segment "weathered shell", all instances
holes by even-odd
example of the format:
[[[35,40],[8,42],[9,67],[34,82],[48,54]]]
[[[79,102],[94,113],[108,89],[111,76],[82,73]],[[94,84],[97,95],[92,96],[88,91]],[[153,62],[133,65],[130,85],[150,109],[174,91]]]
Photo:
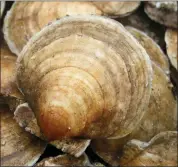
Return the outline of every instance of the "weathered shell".
[[[120,160],[120,165],[123,166],[176,166],[178,165],[177,160],[178,155],[177,151],[177,131],[165,131],[167,132],[162,132],[157,135],[154,137],[148,142],[142,142],[138,140],[132,140],[128,142],[124,149],[123,155]]]
[[[0,3],[1,6],[0,17],[2,17],[4,11],[5,5],[5,1],[1,1],[1,5]]]
[[[18,64],[17,77],[19,87],[24,94],[30,106],[35,113],[40,127],[42,131],[49,140],[54,140],[65,137],[105,138],[106,137],[118,138],[126,135],[130,133],[140,121],[144,114],[149,100],[151,88],[152,72],[151,62],[145,50],[125,29],[122,25],[115,21],[107,18],[96,16],[77,16],[73,17],[67,17],[57,21],[46,27],[39,33],[32,37],[18,58]]]
[[[27,131],[36,136],[44,140],[46,140],[41,132],[34,114],[30,108],[29,107],[27,103],[25,103],[20,105],[16,108],[16,109],[14,113],[14,117],[18,124],[22,127]],[[81,156],[83,154],[90,143],[90,140],[80,139],[65,139],[61,140],[57,140],[50,143],[51,144],[57,148],[62,150],[63,152],[68,153],[77,157]]]
[[[52,157],[43,159],[41,162],[40,162],[35,166],[66,166],[64,167],[69,166],[91,166],[91,164],[86,154],[85,154],[78,158],[76,158],[66,154],[62,155],[60,155],[56,157]]]
[[[42,29],[46,25],[54,20],[59,19],[65,16],[76,15],[97,15],[114,16],[118,16],[118,17],[127,15],[137,9],[141,2],[15,2],[13,6],[6,16],[4,23],[4,30],[5,38],[12,52],[18,55],[24,46],[31,37]]]
[[[102,158],[108,163],[115,166],[119,165],[119,160],[123,145],[129,140],[134,139],[136,139],[144,141],[148,141],[154,136],[163,131],[174,130],[176,130],[177,124],[177,104],[175,98],[172,93],[171,88],[171,84],[169,79],[163,71],[156,64],[152,63],[153,65],[153,70],[154,76],[153,74],[152,90],[148,110],[145,114],[141,121],[141,123],[134,129],[132,133],[124,138],[123,138],[116,140],[93,140],[91,144],[93,150]]]
[[[159,45],[156,44],[153,39],[148,36],[143,32],[135,28],[127,26],[126,28],[139,42],[145,49],[147,52],[151,60],[155,63],[165,71],[165,73],[169,74],[170,73],[169,70],[169,64],[168,59],[159,46]]]
[[[124,25],[124,26],[128,26],[133,27],[143,32],[154,40],[157,44],[163,48],[165,47],[164,36],[165,32],[165,28],[161,25],[157,23],[152,21],[147,15],[144,11],[144,9],[143,8],[139,8],[139,10],[138,10],[132,14],[126,17],[122,18],[117,18],[117,22],[118,21]]]
[[[14,110],[18,104],[19,105],[23,100],[23,96],[19,91],[16,84],[16,74],[15,76],[16,68],[15,64],[16,62],[16,56],[10,52],[8,48],[4,42],[2,42],[1,47],[1,88],[0,97],[3,101],[9,105],[11,110]]]
[[[167,47],[167,54],[172,65],[177,69],[178,55],[178,48],[177,43],[178,45],[177,41],[178,35],[178,30],[176,29],[167,29],[167,30],[165,34],[165,39]]]
[[[13,118],[13,113],[12,113],[6,109],[1,107],[0,111],[1,117],[1,166],[30,166],[34,165],[39,158],[43,152],[46,146],[46,143],[45,143],[36,137],[26,132],[21,128],[19,126],[15,121]]]
[[[177,18],[177,3],[176,1],[162,2],[155,2],[151,1],[153,2],[145,2],[145,11],[150,18],[155,21],[168,27],[177,28],[177,23],[178,25]]]

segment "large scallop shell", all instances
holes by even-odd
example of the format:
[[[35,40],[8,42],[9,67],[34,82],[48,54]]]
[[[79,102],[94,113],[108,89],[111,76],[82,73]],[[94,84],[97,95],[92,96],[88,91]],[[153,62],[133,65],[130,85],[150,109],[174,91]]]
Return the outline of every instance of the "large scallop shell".
[[[178,55],[178,48],[177,44],[178,45],[177,41],[178,35],[178,30],[176,29],[167,29],[167,30],[165,34],[165,39],[167,47],[167,54],[169,58],[172,65],[177,69]]]
[[[124,16],[129,14],[138,8],[141,2],[44,2],[15,2],[13,6],[6,16],[4,24],[4,30],[5,38],[12,52],[18,55],[24,46],[27,42],[34,34],[38,32],[46,25],[52,21],[59,19],[65,16],[76,15],[94,15],[117,16]]]
[[[177,166],[178,164],[177,159],[178,155],[177,151],[177,131],[165,131],[167,132],[162,132],[157,135],[154,137],[148,142],[142,142],[138,140],[132,140],[128,142],[124,149],[123,155],[120,160],[120,165],[123,166],[172,166]]]
[[[47,144],[36,137],[26,132],[17,124],[13,118],[13,113],[12,113],[6,109],[1,107],[0,109],[1,119],[1,166],[31,166],[35,164],[35,163],[39,158],[43,152]]]
[[[14,110],[17,106],[18,105],[23,102],[23,96],[19,91],[16,84],[16,79],[15,74],[16,70],[15,62],[16,64],[16,56],[10,52],[8,48],[4,42],[2,42],[1,47],[1,89],[0,96],[1,100],[2,100],[9,105],[11,110]]]
[[[139,42],[145,49],[150,57],[150,59],[165,71],[165,73],[168,73],[169,75],[169,64],[168,59],[159,46],[159,45],[154,42],[155,41],[143,32],[135,28],[127,26],[126,28]]]
[[[176,28],[178,27],[177,24],[178,24],[177,19],[177,3],[176,1],[162,2],[157,2],[151,1],[153,2],[145,2],[145,11],[150,18],[155,21],[168,27]]]
[[[177,124],[177,104],[175,98],[172,93],[171,88],[172,86],[169,79],[166,75],[162,69],[152,62],[154,75],[153,76],[152,91],[149,104],[148,111],[147,111],[142,119],[140,124],[134,129],[132,133],[124,138],[123,138],[116,140],[93,140],[91,144],[93,150],[104,160],[108,163],[115,166],[119,165],[119,160],[123,145],[129,140],[132,139],[136,139],[144,141],[148,141],[154,136],[163,131],[174,130],[176,130]]]
[[[150,59],[143,47],[128,33],[122,25],[112,19],[96,16],[77,16],[73,17],[67,17],[57,21],[46,27],[39,33],[32,37],[18,58],[18,66],[17,75],[19,87],[24,94],[30,106],[35,113],[40,127],[42,131],[49,140],[54,140],[67,137],[103,138],[108,137],[117,138],[122,137],[130,133],[141,120],[148,104],[151,90],[152,70]]]

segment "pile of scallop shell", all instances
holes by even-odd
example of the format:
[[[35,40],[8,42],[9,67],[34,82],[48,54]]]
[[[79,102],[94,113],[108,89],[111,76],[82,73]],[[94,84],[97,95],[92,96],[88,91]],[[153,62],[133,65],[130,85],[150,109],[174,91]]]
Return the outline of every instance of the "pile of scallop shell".
[[[43,1],[35,2],[1,2],[1,90],[0,95],[1,109],[1,166],[135,166],[177,166],[177,96],[178,82],[177,59],[177,3],[172,1],[166,2],[97,2],[93,1],[87,2],[47,2]]]

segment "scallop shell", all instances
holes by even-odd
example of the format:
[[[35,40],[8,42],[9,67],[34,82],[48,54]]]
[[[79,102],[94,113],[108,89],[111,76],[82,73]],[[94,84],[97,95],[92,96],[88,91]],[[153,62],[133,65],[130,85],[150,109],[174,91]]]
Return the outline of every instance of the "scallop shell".
[[[152,90],[148,110],[145,114],[141,121],[141,123],[134,129],[132,133],[124,138],[123,138],[116,140],[93,140],[91,144],[93,150],[104,160],[108,163],[114,166],[120,165],[119,164],[119,160],[123,145],[129,140],[134,139],[136,139],[144,141],[148,141],[154,136],[163,131],[174,130],[176,130],[177,124],[177,104],[175,98],[172,93],[171,88],[172,86],[169,79],[161,68],[159,68],[156,64],[152,63],[153,67],[153,71],[154,75],[153,74]]]
[[[1,88],[0,97],[3,101],[9,105],[11,110],[13,110],[17,107],[16,106],[23,102],[23,96],[19,91],[15,82],[16,82],[16,77],[15,73],[16,65],[16,56],[10,52],[8,48],[4,42],[2,42],[1,47]]]
[[[46,140],[41,132],[34,114],[32,111],[29,107],[27,103],[25,103],[20,105],[16,108],[16,109],[14,113],[14,117],[18,124],[22,127],[27,131],[36,136],[44,140]],[[71,155],[75,155],[73,156],[78,157],[82,155],[83,154],[90,143],[90,140],[80,139],[65,139],[61,140],[57,140],[49,143],[51,144],[57,148],[61,150],[66,153],[68,153]]]
[[[34,112],[41,130],[49,140],[55,140],[68,137],[103,138],[108,137],[117,138],[122,137],[130,133],[140,121],[144,114],[149,101],[151,89],[152,71],[151,62],[145,50],[125,29],[122,25],[115,21],[110,19],[98,16],[76,16],[74,17],[67,17],[57,21],[49,25],[31,39],[23,50],[18,58],[17,65],[18,63],[17,77],[19,89],[23,92],[27,101]]]
[[[177,69],[178,55],[177,39],[178,37],[178,30],[174,29],[167,29],[166,33],[165,34],[165,39],[167,47],[167,54],[172,65]]]
[[[165,73],[169,74],[170,73],[169,70],[169,64],[168,59],[159,46],[159,45],[156,44],[153,39],[148,36],[143,32],[135,28],[127,26],[126,28],[139,42],[145,49],[150,57],[150,59],[160,67],[161,67],[161,69],[165,71]]]
[[[178,25],[177,18],[177,2],[175,1],[171,1],[167,2],[145,2],[145,11],[150,18],[155,21],[168,27],[177,28],[177,23]]]
[[[56,157],[52,157],[43,159],[43,160],[36,165],[37,166],[91,166],[91,164],[86,154],[85,154],[78,158],[76,158],[66,154],[62,155],[60,155]]]
[[[12,113],[6,109],[1,107],[0,111],[1,117],[1,166],[30,166],[34,165],[39,158],[43,152],[46,146],[46,143],[26,132],[21,128],[18,125],[13,118],[13,113]]]
[[[129,14],[138,8],[141,2],[15,2],[13,6],[6,16],[4,23],[4,32],[5,38],[12,52],[18,55],[29,39],[35,34],[41,30],[44,26],[53,21],[61,18],[65,16],[76,15],[95,15],[118,16],[124,16]]]
[[[167,132],[162,132],[157,135],[150,140],[149,142],[142,142],[138,140],[132,140],[128,142],[124,149],[123,156],[121,157],[120,164],[122,166],[176,166],[178,165],[177,160],[178,155],[177,154],[177,131],[165,131]]]

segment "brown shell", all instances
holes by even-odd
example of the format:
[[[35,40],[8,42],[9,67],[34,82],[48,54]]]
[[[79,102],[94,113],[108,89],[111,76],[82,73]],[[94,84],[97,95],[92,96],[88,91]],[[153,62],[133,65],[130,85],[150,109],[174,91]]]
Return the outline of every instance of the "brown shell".
[[[5,103],[9,104],[11,110],[14,110],[18,104],[19,104],[23,101],[23,97],[19,90],[18,89],[16,83],[16,56],[10,52],[8,48],[4,42],[2,42],[1,47],[1,88],[0,97],[4,102]]]
[[[155,2],[151,1],[153,2],[145,2],[145,11],[150,18],[155,21],[168,27],[177,28],[178,23],[177,20],[177,3],[176,1],[162,2]]]
[[[19,126],[15,121],[13,118],[13,113],[12,113],[6,109],[1,107],[0,111],[1,121],[1,165],[4,166],[31,166],[35,164],[35,163],[39,158],[43,152],[46,146],[46,143],[45,143],[34,136],[25,131],[21,128]]]
[[[142,119],[140,124],[134,129],[132,133],[124,138],[123,138],[116,140],[93,140],[91,144],[93,150],[102,158],[108,163],[114,166],[120,165],[119,164],[119,160],[123,145],[129,140],[134,139],[136,139],[144,141],[148,141],[154,136],[163,131],[174,130],[176,130],[177,124],[177,104],[174,96],[173,96],[171,88],[172,88],[172,84],[171,84],[169,79],[161,68],[159,68],[156,64],[152,63],[153,67],[153,74],[152,91],[148,108],[148,111],[147,111]]]
[[[161,49],[158,44],[155,43],[153,39],[148,36],[148,35],[141,31],[135,28],[127,26],[126,28],[139,42],[145,49],[147,52],[151,60],[155,63],[160,67],[161,67],[161,69],[165,71],[165,73],[169,74],[170,73],[169,70],[169,64],[168,59]]]
[[[166,33],[165,34],[165,40],[167,47],[167,54],[172,65],[177,69],[178,57],[178,48],[177,44],[178,45],[177,41],[178,35],[178,30],[176,29],[167,29]]]
[[[14,113],[14,117],[18,124],[22,127],[27,131],[36,136],[44,140],[46,140],[41,132],[34,114],[30,108],[29,107],[27,103],[25,103],[20,105],[16,108],[16,109]],[[65,139],[61,140],[57,140],[50,143],[51,144],[57,148],[62,150],[63,152],[68,153],[71,155],[73,155],[76,157],[78,157],[82,155],[90,143],[90,140],[80,139]]]
[[[63,166],[67,167],[74,166],[91,166],[91,164],[86,154],[85,154],[78,158],[76,158],[72,156],[65,154],[64,155],[60,155],[56,157],[52,157],[43,159],[43,160],[36,165],[37,166]]]
[[[167,132],[162,132],[157,135],[154,137],[148,142],[142,142],[138,140],[132,140],[128,142],[124,149],[123,155],[120,160],[120,165],[123,166],[172,166],[176,166],[178,165],[177,160],[178,155],[177,151],[177,131],[165,131]]]
[[[67,17],[59,20],[46,27],[40,32],[31,38],[29,42],[23,50],[18,58],[18,66],[17,77],[19,87],[24,94],[30,106],[35,113],[40,127],[42,131],[49,140],[55,140],[68,137],[103,138],[108,137],[117,138],[129,134],[139,122],[143,116],[149,101],[151,88],[152,72],[151,62],[145,50],[125,29],[122,25],[115,21],[107,18],[96,16],[77,16],[73,17]]]
[[[116,16],[118,17],[127,15],[137,9],[141,2],[44,2],[40,2],[15,2],[11,9],[7,14],[4,23],[4,32],[5,38],[12,52],[18,55],[29,39],[35,34],[41,30],[44,26],[53,21],[61,18],[65,16],[76,15],[95,15]]]

